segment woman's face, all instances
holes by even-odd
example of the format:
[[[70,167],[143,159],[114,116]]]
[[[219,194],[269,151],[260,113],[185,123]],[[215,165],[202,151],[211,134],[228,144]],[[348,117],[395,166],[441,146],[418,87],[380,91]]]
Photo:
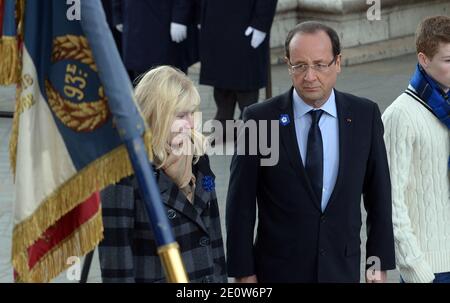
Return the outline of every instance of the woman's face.
[[[193,112],[181,112],[176,114],[172,123],[170,131],[169,140],[169,144],[172,150],[174,149],[178,149],[184,145],[183,143],[191,139],[191,131],[194,127]]]

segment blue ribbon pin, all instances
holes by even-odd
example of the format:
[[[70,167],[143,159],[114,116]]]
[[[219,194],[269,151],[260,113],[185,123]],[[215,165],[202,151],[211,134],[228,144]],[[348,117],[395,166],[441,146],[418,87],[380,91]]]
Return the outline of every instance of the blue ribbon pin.
[[[209,175],[205,176],[204,176],[202,180],[202,184],[203,188],[206,192],[210,192],[214,190],[215,188],[215,183],[213,177]]]
[[[283,114],[281,115],[280,116],[280,124],[283,126],[285,126],[289,124],[290,123],[290,119],[288,114]]]

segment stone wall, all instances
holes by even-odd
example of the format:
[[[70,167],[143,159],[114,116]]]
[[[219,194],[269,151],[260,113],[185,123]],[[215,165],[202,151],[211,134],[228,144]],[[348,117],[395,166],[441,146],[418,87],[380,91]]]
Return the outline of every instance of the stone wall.
[[[418,24],[425,16],[440,15],[450,15],[450,0],[378,0],[381,8],[379,16],[381,20],[374,20],[373,11],[376,0],[278,0],[277,13],[275,17],[271,32],[272,63],[283,63],[284,51],[284,41],[288,31],[299,22],[310,20],[315,20],[323,22],[333,27],[339,34],[342,45],[343,65],[349,65],[373,61],[415,52],[414,34]]]

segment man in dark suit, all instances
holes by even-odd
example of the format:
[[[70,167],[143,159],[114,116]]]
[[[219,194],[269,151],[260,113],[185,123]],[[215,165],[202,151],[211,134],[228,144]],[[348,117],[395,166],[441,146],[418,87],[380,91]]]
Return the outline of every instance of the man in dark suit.
[[[290,31],[286,40],[286,60],[294,87],[287,92],[262,103],[250,106],[244,112],[244,121],[280,120],[279,136],[264,133],[262,127],[258,129],[258,138],[263,138],[269,142],[280,139],[278,164],[271,166],[261,166],[262,153],[233,156],[227,202],[227,252],[229,276],[241,282],[360,282],[360,261],[361,193],[367,213],[367,237],[366,252],[372,266],[365,279],[370,282],[386,281],[386,270],[395,268],[393,233],[391,217],[391,188],[380,112],[376,103],[334,89],[341,62],[340,45],[337,33],[329,27],[317,22],[306,22],[298,25]],[[258,207],[258,224],[256,240],[254,242],[254,227],[256,219],[256,203]],[[239,141],[247,136],[241,131]]]
[[[276,9],[277,0],[202,0],[201,5],[200,56],[201,66],[199,83],[205,85],[214,86],[213,96],[218,109],[214,119],[221,122],[224,132],[222,137],[226,137],[225,129],[227,120],[233,120],[235,109],[237,103],[241,111],[246,107],[258,101],[259,89],[267,85],[268,76],[270,32]],[[223,140],[217,130],[216,144]]]
[[[188,68],[199,60],[198,47],[198,33],[196,16],[196,0],[113,0],[113,23],[122,33],[122,50],[124,65],[136,77],[153,67],[161,65],[169,65],[174,66],[186,73]]]

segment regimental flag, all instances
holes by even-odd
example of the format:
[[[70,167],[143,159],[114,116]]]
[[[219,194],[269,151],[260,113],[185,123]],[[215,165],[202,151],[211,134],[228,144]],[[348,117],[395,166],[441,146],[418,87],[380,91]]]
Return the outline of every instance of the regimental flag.
[[[109,68],[99,69],[85,33],[86,25],[77,20],[68,20],[68,11],[73,5],[60,0],[26,0],[24,7],[24,18],[21,80],[19,84],[10,145],[11,166],[15,174],[16,198],[14,207],[12,263],[20,281],[29,282],[40,282],[49,281],[69,266],[68,257],[81,256],[94,249],[102,238],[102,222],[98,191],[133,173],[127,151],[120,141],[144,135],[146,126],[132,97],[132,86],[127,78],[119,87],[104,89],[112,82],[107,79],[117,74],[116,66],[124,70],[112,38],[104,40],[112,42],[104,46],[112,56],[102,59],[103,67],[109,64]],[[114,103],[107,100],[113,90],[118,96],[121,92],[125,97]],[[111,35],[106,26],[101,35]],[[148,147],[149,138],[147,130],[144,136]],[[102,11],[97,18],[105,18]]]

